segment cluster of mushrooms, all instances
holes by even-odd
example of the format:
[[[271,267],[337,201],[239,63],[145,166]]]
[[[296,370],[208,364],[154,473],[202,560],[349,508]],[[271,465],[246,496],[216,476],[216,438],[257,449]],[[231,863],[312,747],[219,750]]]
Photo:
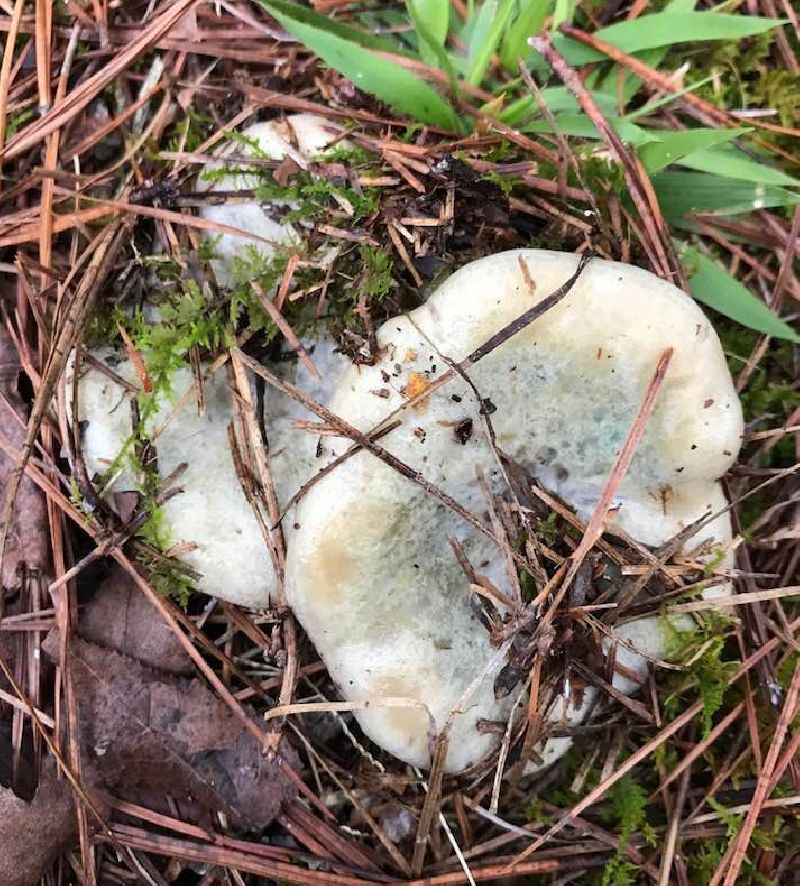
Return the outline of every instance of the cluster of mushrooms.
[[[499,543],[488,518],[486,493],[503,494],[508,480],[497,452],[505,453],[585,520],[590,519],[665,348],[674,352],[653,410],[610,512],[609,524],[643,546],[659,546],[710,514],[683,549],[712,551],[723,572],[731,563],[731,525],[719,479],[738,456],[743,418],[718,338],[704,313],[683,291],[639,268],[595,258],[587,264],[564,299],[470,367],[468,377],[451,369],[576,273],[577,255],[525,248],[493,255],[461,267],[412,312],[387,321],[376,333],[380,356],[374,365],[352,365],[325,336],[306,343],[315,367],[299,362],[289,375],[294,385],[362,435],[393,426],[378,438],[381,453],[354,448],[351,437],[310,433],[296,421],[315,417],[293,399],[271,389],[263,404],[271,473],[280,510],[323,468],[338,463],[312,484],[281,524],[286,538],[285,588],[288,601],[346,700],[358,703],[355,715],[367,736],[400,759],[422,767],[430,765],[430,734],[449,727],[446,769],[455,773],[480,761],[499,741],[497,730],[478,729],[479,720],[507,723],[516,695],[497,698],[492,685],[503,664],[476,610],[468,579],[453,546],[504,600],[515,597],[507,549]],[[199,577],[197,590],[247,607],[267,607],[276,596],[276,573],[263,532],[238,478],[227,431],[236,411],[227,372],[207,366],[203,410],[198,409],[190,369],[175,372],[172,399],[165,398],[147,427],[163,478],[185,463],[181,489],[163,508],[173,542]],[[79,365],[77,406],[83,456],[91,476],[105,475],[104,496],[136,488],[142,479],[124,465],[112,478],[106,474],[131,432],[135,368],[112,348],[100,348]],[[216,274],[221,284],[229,280],[232,257],[249,244],[268,251],[267,242],[292,243],[299,231],[276,217],[275,208],[252,200],[204,207],[205,218],[253,236],[224,233],[217,244]],[[291,156],[302,168],[337,135],[324,120],[299,114],[282,122],[256,124],[219,154],[254,150],[276,161]],[[658,618],[618,621],[606,642],[616,641],[614,686],[626,693],[637,691],[651,661],[667,656],[668,632]],[[574,693],[567,679],[547,710],[553,728],[582,722],[596,703],[595,689]],[[536,767],[548,765],[567,750],[570,738],[550,737],[536,749]],[[239,174],[203,186],[219,190],[253,187]],[[713,590],[726,594],[724,576]]]

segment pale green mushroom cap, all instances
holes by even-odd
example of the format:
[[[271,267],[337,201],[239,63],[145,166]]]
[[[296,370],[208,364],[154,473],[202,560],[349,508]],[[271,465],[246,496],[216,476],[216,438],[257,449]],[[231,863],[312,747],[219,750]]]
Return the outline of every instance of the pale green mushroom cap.
[[[613,521],[639,542],[657,546],[723,502],[717,481],[737,456],[742,430],[741,410],[717,336],[697,304],[675,287],[636,267],[595,259],[590,262],[566,299],[468,371],[482,399],[489,402],[498,445],[588,520],[642,401],[662,351],[673,347],[674,355],[643,438],[619,493]],[[287,563],[287,588],[291,605],[347,699],[378,703],[381,697],[410,697],[425,703],[440,730],[455,705],[495,651],[469,602],[468,581],[453,555],[449,539],[460,539],[474,567],[507,593],[510,588],[498,546],[445,505],[371,454],[361,451],[312,488],[299,506]],[[578,260],[575,255],[539,250],[515,250],[476,261],[455,272],[416,312],[387,321],[377,333],[383,356],[375,366],[351,367],[336,388],[330,408],[362,431],[375,427],[449,367],[444,357],[460,361],[572,275]],[[502,478],[473,390],[458,377],[400,415],[402,425],[380,440],[384,447],[488,524],[485,502],[475,477],[480,468],[496,493],[503,490]],[[506,721],[512,699],[495,700],[490,672],[453,725],[447,768],[453,772],[477,762],[496,742],[496,735],[476,729],[480,719]],[[429,764],[426,717],[418,708],[372,708],[355,713],[366,733],[385,749],[416,765]],[[724,516],[712,524],[717,542],[730,542],[730,521]],[[335,456],[351,445],[349,440],[333,439],[329,447]],[[472,421],[469,438],[455,431]]]
[[[177,547],[179,558],[199,574],[197,589],[210,595],[245,606],[260,608],[276,603],[276,577],[262,526],[242,488],[228,436],[229,425],[239,428],[229,375],[224,367],[204,379],[204,410],[198,410],[195,381],[189,368],[177,369],[171,376],[172,395],[160,394],[157,408],[144,427],[155,449],[159,476],[164,480],[181,465],[187,465],[174,484],[180,491],[160,505],[165,544]],[[89,476],[103,482],[99,491],[113,503],[115,493],[143,490],[144,477],[133,468],[129,454],[133,430],[132,391],[85,361],[79,374],[77,419],[80,424],[81,449]],[[316,437],[295,427],[296,420],[314,417],[290,399],[267,390],[264,400],[264,423],[267,429],[268,462],[279,505],[283,507],[318,467]],[[349,360],[336,352],[331,340],[313,341],[304,341],[323,377],[316,380],[303,364],[284,364],[282,371],[311,396],[325,399]],[[97,348],[90,354],[136,390],[142,383],[131,363],[111,348]],[[261,509],[266,526],[270,523],[262,503]],[[68,373],[68,386],[74,373],[74,361]],[[238,429],[237,440],[243,446],[243,431]],[[284,529],[290,534],[292,521],[287,519]]]

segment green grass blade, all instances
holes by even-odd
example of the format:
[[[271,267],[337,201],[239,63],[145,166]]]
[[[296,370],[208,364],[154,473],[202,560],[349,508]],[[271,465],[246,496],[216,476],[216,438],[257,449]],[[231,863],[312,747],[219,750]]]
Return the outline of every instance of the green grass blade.
[[[514,3],[510,0],[506,0],[500,5],[499,0],[484,0],[477,14],[477,20],[470,39],[466,72],[466,81],[474,86],[479,86],[483,79],[492,57],[497,48],[503,33],[514,10]]]
[[[712,173],[726,178],[752,182],[757,184],[792,187],[800,186],[800,181],[775,167],[760,163],[738,150],[729,146],[721,146],[696,151],[686,156],[680,161],[682,165],[699,171]]]
[[[309,25],[364,47],[389,52],[398,52],[398,44],[394,42],[343,22],[320,15],[310,8],[285,0],[255,0],[272,15],[280,21],[276,13],[289,17],[299,23]]]
[[[708,128],[698,128],[662,133],[659,141],[644,145],[639,152],[639,156],[648,173],[653,174],[691,154],[731,140],[751,130],[747,128],[724,130]]]
[[[407,0],[407,5],[424,24],[432,39],[440,46],[444,45],[448,33],[450,5],[449,0]]]
[[[669,93],[627,114],[625,119],[634,120],[642,116],[646,116],[666,105],[671,103],[685,94],[696,91],[708,83],[716,79],[715,75],[709,75],[709,76],[687,86],[675,93]]]
[[[800,336],[721,266],[694,247],[686,246],[682,256],[684,265],[690,277],[689,286],[692,295],[699,301],[744,326],[774,337],[800,343]]]
[[[685,217],[695,212],[714,212],[721,215],[734,215],[752,212],[756,208],[770,208],[790,206],[800,203],[800,196],[786,189],[736,181],[713,174],[673,170],[666,170],[653,176],[652,183],[656,191],[663,214],[668,221],[677,226],[684,227],[690,224]]]
[[[458,74],[444,46],[448,25],[449,5],[448,0],[406,0],[407,10],[417,32],[419,49],[422,60],[433,67],[437,67],[447,73],[452,91],[457,91]],[[444,18],[442,20],[442,9],[434,10],[435,6],[442,7],[443,3]]]
[[[738,40],[765,32],[786,23],[782,20],[756,16],[708,12],[675,13],[666,11],[611,25],[596,32],[596,37],[627,53],[633,53],[684,43],[724,40]],[[554,35],[553,43],[572,65],[580,65],[606,58],[602,53],[560,35]]]
[[[583,113],[562,112],[555,115],[555,123],[561,133],[566,136],[596,139],[602,137],[591,120]],[[609,115],[605,117],[624,142],[634,145],[644,145],[659,138],[661,134],[643,129],[621,118]],[[547,119],[538,119],[520,128],[525,134],[540,133],[550,133],[554,130]]]
[[[517,73],[519,59],[525,59],[532,53],[527,43],[528,38],[537,34],[541,31],[545,20],[552,7],[552,0],[518,0],[519,13],[517,17],[508,29],[502,44],[500,52],[501,60],[506,70],[513,74]]]
[[[541,90],[542,99],[551,113],[556,114],[565,111],[577,113],[580,109],[578,103],[565,87],[547,87]],[[538,114],[539,106],[533,96],[527,95],[509,104],[500,116],[502,122],[510,126],[515,126],[521,123],[532,115]],[[617,103],[615,98],[601,93],[593,93],[594,98],[600,110],[606,116],[615,116],[617,109]]]
[[[564,22],[571,22],[574,15],[577,4],[576,0],[555,0],[555,8],[553,13],[552,28],[554,30]]]
[[[453,109],[440,94],[420,78],[396,64],[330,31],[293,18],[280,10],[274,0],[258,0],[290,34],[314,52],[328,64],[353,82],[356,86],[390,105],[400,113],[408,115],[417,121],[453,131],[459,131],[459,121]]]

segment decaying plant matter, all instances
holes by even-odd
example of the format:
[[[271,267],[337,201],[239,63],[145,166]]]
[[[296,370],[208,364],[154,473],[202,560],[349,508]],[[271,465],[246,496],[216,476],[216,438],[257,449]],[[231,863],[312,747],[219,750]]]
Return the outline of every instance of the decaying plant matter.
[[[1,2],[4,50],[0,74],[0,273],[3,330],[9,345],[1,412],[3,593],[0,615],[0,801],[3,835],[29,863],[28,881],[50,864],[50,883],[130,882],[459,883],[528,878],[541,883],[790,883],[796,872],[798,777],[797,446],[796,263],[800,225],[796,202],[796,20],[789,3],[758,0],[729,12],[642,3],[577,5],[559,34],[560,5],[511,3],[493,28],[485,4],[409,3],[410,10],[324,0],[299,8],[286,1],[65,4]],[[630,263],[687,286],[711,311],[746,416],[742,453],[723,481],[733,531],[734,569],[716,550],[693,551],[682,534],[651,546],[603,528],[625,472],[623,457],[610,468],[597,510],[576,511],[512,462],[502,496],[487,482],[467,516],[502,541],[515,618],[456,538],[450,553],[507,663],[492,684],[516,715],[483,724],[497,749],[480,766],[456,777],[445,772],[447,741],[437,742],[430,772],[400,762],[369,741],[292,614],[284,580],[293,515],[348,463],[388,453],[397,418],[373,431],[324,411],[320,390],[296,383],[295,366],[323,368],[312,341],[320,327],[366,375],[379,373],[382,323],[416,308],[451,271],[493,252],[534,246]],[[165,507],[180,500],[181,470],[159,473],[146,428],[179,372],[200,415],[212,364],[230,393],[230,458],[275,575],[276,601],[256,614],[196,592],[197,573],[165,530]],[[143,470],[144,483],[105,496],[100,471],[83,458],[66,364],[76,348],[86,365],[96,345],[112,346],[132,370],[124,378],[133,424],[126,470]],[[208,174],[235,133],[299,113],[321,115],[337,138],[325,154],[286,161],[234,146],[230,169]],[[282,420],[312,449],[336,445],[337,459],[289,501],[280,501],[265,455],[274,441],[258,417],[266,402],[290,404]],[[251,250],[220,273],[218,202],[282,206],[277,218],[302,234],[267,255]],[[691,618],[694,632],[675,631],[669,660],[648,660],[632,697],[615,687],[613,665],[629,652],[616,638],[626,619]],[[594,697],[595,717],[578,725],[548,719],[567,676],[573,692]],[[658,363],[625,442],[635,449],[671,370]],[[154,797],[153,767],[138,780],[134,721],[158,764],[178,771]],[[445,429],[460,452],[492,418],[490,403]],[[562,761],[531,779],[524,770],[543,739],[573,745]],[[454,363],[436,370],[466,392],[472,367]],[[406,387],[408,412],[436,393],[418,379]],[[112,593],[104,580],[114,567],[131,587]],[[170,674],[153,676],[164,649],[172,648]],[[143,637],[128,629],[126,615],[154,627]],[[722,580],[733,585],[717,600],[701,593]],[[20,831],[38,822],[35,854]],[[208,723],[223,723],[226,741],[215,745]],[[114,599],[119,621],[93,609]],[[66,811],[59,829],[40,806]],[[368,396],[385,405],[382,378]],[[151,657],[140,665],[132,653],[143,644]],[[780,30],[757,15],[788,18]],[[115,742],[104,770],[103,739]],[[420,14],[432,10],[427,37]],[[535,56],[525,47],[541,31]]]

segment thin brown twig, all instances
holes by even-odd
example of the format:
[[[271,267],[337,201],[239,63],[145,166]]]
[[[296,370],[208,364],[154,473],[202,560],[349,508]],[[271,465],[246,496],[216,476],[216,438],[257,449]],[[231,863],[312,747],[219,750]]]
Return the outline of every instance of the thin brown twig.
[[[76,117],[102,90],[105,86],[112,82],[137,58],[169,31],[199,0],[176,0],[170,4],[120,52],[94,75],[70,92],[63,101],[15,136],[0,153],[0,158],[13,159],[36,145],[48,135],[62,127]]]
[[[768,797],[770,784],[786,734],[796,715],[800,693],[800,660],[795,667],[793,677],[763,766],[758,778],[754,795],[750,803],[748,813],[737,836],[733,840],[731,857],[723,886],[735,886],[749,844],[764,802]]]
[[[503,869],[508,873],[517,869],[517,865],[526,859],[565,827],[574,816],[578,815],[596,802],[618,781],[665,742],[669,738],[690,722],[703,710],[704,700],[700,699],[689,707],[673,721],[658,732],[654,737],[625,760],[618,769],[599,784],[549,828],[547,832],[519,854]],[[738,680],[778,647],[779,642],[778,638],[772,638],[748,657],[726,681],[727,686],[734,685]],[[794,621],[791,626],[793,631],[800,629],[800,618]]]
[[[622,166],[631,196],[647,233],[644,245],[649,246],[652,256],[654,267],[658,274],[681,288],[686,288],[685,276],[665,221],[662,215],[652,186],[640,161],[628,152],[619,136],[605,118],[592,95],[575,71],[555,48],[547,33],[530,39],[530,43],[545,59],[564,84],[605,139],[613,156]]]
[[[741,121],[726,111],[704,100],[692,92],[683,92],[678,83],[668,76],[657,71],[640,60],[618,49],[595,35],[586,32],[564,21],[559,28],[565,35],[602,53],[612,60],[625,67],[647,82],[653,84],[661,91],[676,95],[676,101],[702,114],[701,121],[707,125],[722,124],[727,126],[736,127],[741,125]],[[800,138],[800,130],[790,127],[767,123],[757,118],[751,118],[747,123],[773,132]]]

